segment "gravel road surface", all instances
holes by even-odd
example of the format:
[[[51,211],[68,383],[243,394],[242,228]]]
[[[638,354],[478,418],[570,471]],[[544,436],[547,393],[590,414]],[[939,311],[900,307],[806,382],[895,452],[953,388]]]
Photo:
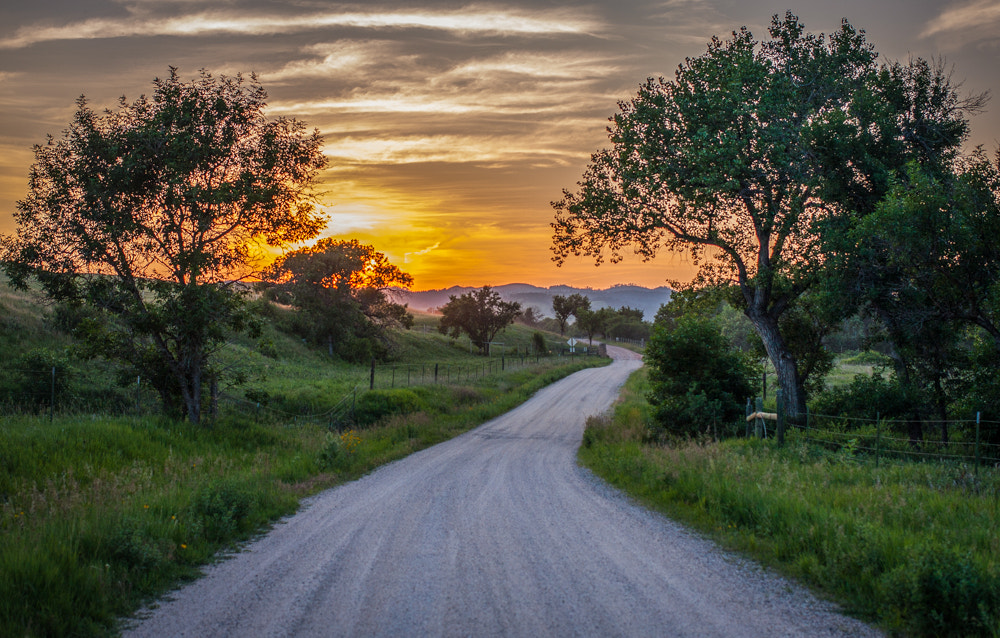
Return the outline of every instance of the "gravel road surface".
[[[545,389],[517,409],[459,437],[386,466],[364,478],[320,494],[242,552],[207,569],[205,577],[176,592],[124,635],[129,636],[495,636],[877,636],[872,628],[843,616],[799,587],[718,550],[713,545],[664,518],[636,506],[574,463],[586,417],[608,409],[628,374],[641,365],[637,355],[621,348],[608,348],[615,361],[610,367],[583,370]]]

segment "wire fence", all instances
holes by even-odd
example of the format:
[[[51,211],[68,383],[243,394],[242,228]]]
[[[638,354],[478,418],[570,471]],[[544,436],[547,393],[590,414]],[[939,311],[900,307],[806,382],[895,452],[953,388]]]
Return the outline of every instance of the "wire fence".
[[[774,437],[783,443],[785,438],[804,441],[830,450],[872,456],[877,464],[883,459],[952,461],[1000,468],[1000,421],[983,419],[980,412],[970,419],[908,419],[873,417],[853,417],[819,414],[807,410],[804,417],[795,420],[785,419],[780,410],[776,413],[764,413],[760,408],[761,402],[758,398],[756,412],[748,401],[746,435],[768,438]]]
[[[289,424],[317,423],[336,428],[348,421],[358,397],[366,391],[434,385],[464,385],[489,377],[534,367],[552,359],[538,355],[516,354],[491,357],[466,363],[436,362],[397,364],[373,364],[337,371],[335,387],[352,389],[332,403],[329,395],[316,402],[286,400],[263,391],[247,391],[243,396],[220,388],[214,396],[206,394],[202,412],[211,420],[228,414],[280,421]],[[162,402],[158,393],[142,375],[126,378],[117,366],[108,362],[93,361],[81,366],[64,364],[34,368],[12,367],[0,368],[0,417],[31,416],[53,420],[56,415],[143,416],[162,412]],[[565,356],[582,356],[599,354],[594,347],[591,352]]]

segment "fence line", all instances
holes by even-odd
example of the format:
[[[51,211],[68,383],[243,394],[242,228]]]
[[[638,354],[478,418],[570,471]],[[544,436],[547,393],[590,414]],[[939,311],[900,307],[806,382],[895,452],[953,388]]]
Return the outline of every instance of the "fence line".
[[[779,422],[776,431],[779,446],[783,443],[786,434],[793,434],[796,438],[826,447],[834,447],[838,450],[848,449],[875,455],[876,468],[882,456],[924,459],[973,462],[977,470],[982,464],[1000,466],[1000,442],[1000,421],[982,419],[978,412],[975,419],[920,420],[920,436],[892,436],[894,430],[912,424],[915,420],[837,416],[811,413],[807,410],[804,422],[785,424],[779,394],[777,414],[762,414],[762,399],[756,398],[756,410],[749,399],[747,403],[747,436],[767,437],[766,430],[760,427],[764,418],[774,418]],[[944,426],[942,439],[927,438],[924,429]],[[835,427],[816,427],[825,420]],[[951,425],[964,426],[962,430],[949,429]],[[758,427],[751,428],[751,422]]]
[[[159,395],[139,375],[127,386],[115,384],[111,378],[118,372],[113,364],[101,362],[88,362],[89,375],[76,370],[67,375],[61,366],[53,366],[45,370],[30,368],[0,368],[0,416],[35,415],[52,421],[57,412],[61,415],[91,414],[104,416],[141,415],[154,413],[161,408]],[[432,362],[401,364],[376,364],[339,377],[353,389],[330,408],[307,413],[285,410],[249,397],[245,398],[223,391],[217,394],[214,403],[242,413],[259,417],[264,415],[301,422],[329,422],[331,426],[341,419],[346,405],[353,403],[359,391],[435,385],[458,385],[490,376],[522,369],[539,364],[545,359],[539,355],[517,354],[488,358],[470,363]],[[106,384],[87,386],[81,393],[70,387],[72,380],[86,377],[107,376]]]

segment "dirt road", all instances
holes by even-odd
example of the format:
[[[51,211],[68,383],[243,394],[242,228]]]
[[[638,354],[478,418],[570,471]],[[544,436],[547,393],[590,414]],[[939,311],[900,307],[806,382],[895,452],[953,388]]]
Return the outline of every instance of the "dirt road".
[[[711,544],[636,506],[574,464],[586,416],[607,410],[628,374],[641,364],[636,355],[620,348],[608,348],[616,360],[610,367],[582,371],[541,391],[521,407],[462,436],[385,467],[360,480],[323,493],[241,554],[208,569],[206,577],[177,592],[127,635],[132,636],[662,636],[868,636],[877,632],[835,613],[801,589],[714,549]]]

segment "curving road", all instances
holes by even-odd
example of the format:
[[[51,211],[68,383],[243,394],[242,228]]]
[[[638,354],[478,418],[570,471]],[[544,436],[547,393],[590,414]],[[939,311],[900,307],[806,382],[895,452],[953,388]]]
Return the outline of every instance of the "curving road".
[[[522,406],[462,436],[389,465],[360,480],[323,493],[241,553],[207,569],[205,577],[180,590],[125,634],[129,636],[678,636],[875,636],[876,631],[835,611],[796,586],[716,550],[710,543],[635,505],[574,464],[586,416],[607,410],[627,376],[641,364],[635,353],[611,347],[615,362],[610,367],[584,370],[545,389]]]

